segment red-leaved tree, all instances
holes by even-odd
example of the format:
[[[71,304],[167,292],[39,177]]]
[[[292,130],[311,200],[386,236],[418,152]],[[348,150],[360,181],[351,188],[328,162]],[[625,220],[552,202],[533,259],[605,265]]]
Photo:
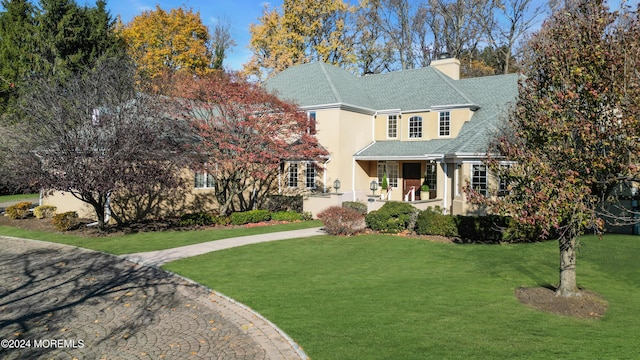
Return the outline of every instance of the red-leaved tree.
[[[295,105],[281,100],[258,85],[249,82],[235,74],[217,72],[198,78],[177,76],[172,83],[175,97],[182,99],[183,107],[182,116],[190,120],[196,131],[197,136],[195,152],[201,155],[199,163],[214,179],[215,196],[219,204],[219,212],[223,214],[250,209],[262,201],[272,190],[283,161],[294,160],[317,161],[327,152],[320,146],[314,136],[307,134],[307,116]]]
[[[606,220],[633,221],[632,217],[609,211],[613,202],[621,209],[620,195],[639,178],[640,128],[640,77],[638,63],[640,56],[640,36],[638,12],[610,12],[602,0],[565,0],[529,43],[530,51],[524,80],[520,84],[518,101],[489,152],[494,154],[487,159],[489,170],[508,185],[504,196],[485,197],[469,188],[468,193],[476,203],[487,205],[494,212],[511,216],[521,223],[538,228],[544,237],[557,236],[560,250],[560,281],[556,292],[557,296],[573,296],[579,293],[576,280],[576,240],[585,231],[602,232]],[[511,166],[504,166],[507,159]]]

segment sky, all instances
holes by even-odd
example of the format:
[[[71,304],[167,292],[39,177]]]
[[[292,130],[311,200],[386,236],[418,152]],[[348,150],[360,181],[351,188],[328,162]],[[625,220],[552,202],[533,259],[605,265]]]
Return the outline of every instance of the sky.
[[[204,24],[211,29],[220,21],[229,25],[232,39],[236,42],[236,46],[226,58],[224,66],[234,70],[240,70],[244,63],[248,62],[251,56],[248,46],[250,39],[249,26],[253,23],[257,23],[266,5],[270,8],[282,6],[282,0],[261,1],[257,0],[106,0],[108,8],[113,18],[119,15],[124,23],[128,23],[134,17],[141,14],[145,11],[154,10],[157,4],[166,11],[180,7],[198,12]],[[618,8],[620,1],[632,5],[637,4],[640,0],[608,0],[612,9]],[[75,0],[80,4],[91,6],[95,6],[95,0]],[[534,0],[534,3],[546,4],[547,0]],[[350,3],[357,3],[357,0],[346,0]],[[410,0],[410,3],[417,3],[419,0]]]
[[[164,10],[168,11],[174,8],[192,9],[195,13],[199,11],[203,24],[212,29],[219,20],[230,25],[231,37],[237,44],[225,61],[225,66],[234,70],[240,70],[244,64],[250,59],[251,53],[247,47],[250,40],[249,25],[257,22],[266,4],[270,8],[282,6],[282,0],[267,1],[251,0],[106,0],[107,6],[113,18],[119,15],[125,24],[145,11],[155,10],[157,4]],[[93,6],[96,1],[86,1],[86,5]]]
[[[227,56],[224,66],[236,70],[240,70],[243,64],[249,61],[251,54],[247,47],[250,40],[249,26],[253,23],[257,23],[266,5],[270,8],[282,6],[282,0],[261,1],[257,0],[106,0],[108,9],[113,17],[120,15],[123,22],[127,23],[134,17],[145,11],[154,10],[158,5],[165,10],[181,7],[199,12],[204,25],[211,29],[220,21],[230,25],[231,38],[236,42],[236,46]],[[618,8],[620,1],[629,4],[637,4],[639,0],[607,0],[612,9]],[[533,0],[535,4],[544,6],[548,0]],[[95,5],[95,0],[84,0],[86,5],[91,6]],[[347,0],[348,3],[357,3],[357,0]],[[409,3],[418,3],[418,0],[410,0]],[[83,3],[79,0],[78,3]]]

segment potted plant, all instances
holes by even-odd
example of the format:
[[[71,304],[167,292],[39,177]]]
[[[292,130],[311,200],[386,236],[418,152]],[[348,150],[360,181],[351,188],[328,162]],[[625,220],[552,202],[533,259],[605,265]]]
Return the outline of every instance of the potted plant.
[[[386,171],[383,174],[382,182],[381,187],[383,190],[387,190],[388,188],[388,183]]]

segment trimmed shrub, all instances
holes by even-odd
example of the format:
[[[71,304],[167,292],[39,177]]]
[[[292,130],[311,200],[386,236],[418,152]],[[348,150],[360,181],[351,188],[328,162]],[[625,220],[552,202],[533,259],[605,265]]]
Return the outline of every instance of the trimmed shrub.
[[[503,240],[503,232],[508,226],[506,223],[506,218],[495,215],[488,215],[486,216],[458,216],[457,219],[459,236],[463,239],[473,242],[499,242]]]
[[[20,202],[18,203],[10,206],[5,209],[6,214],[11,218],[14,219],[23,219],[29,216],[29,210],[31,207],[31,202]]]
[[[385,203],[380,209],[369,213],[366,217],[366,223],[368,227],[374,230],[386,233],[398,233],[408,229],[413,230],[413,226],[417,217],[419,210],[414,207],[410,204],[401,202],[390,201]]]
[[[203,212],[199,212],[197,213],[193,213],[183,214],[180,218],[179,224],[182,226],[207,226],[214,225],[218,223],[218,217],[214,214]]]
[[[275,212],[271,214],[271,220],[278,221],[286,221],[290,222],[299,221],[303,220],[303,214],[293,211],[281,211],[279,212]]]
[[[452,216],[443,214],[442,208],[436,207],[434,208],[429,208],[423,211],[421,211],[417,218],[415,230],[418,235],[435,235],[451,237],[458,236],[458,232],[456,218]]]
[[[348,207],[333,206],[328,208],[316,215],[323,222],[325,230],[332,235],[352,235],[362,231],[365,227],[364,216],[358,211]]]
[[[269,221],[271,218],[271,213],[267,210],[253,210],[249,211],[232,213],[230,218],[233,225],[242,225],[250,223],[256,223],[264,221]]]
[[[363,203],[359,202],[346,201],[342,203],[342,207],[346,208],[350,208],[355,210],[362,214],[362,215],[366,215],[367,213],[367,205]]]
[[[42,205],[36,207],[33,212],[36,218],[41,219],[47,218],[51,218],[55,215],[57,208],[56,206],[50,205]]]
[[[79,223],[78,220],[78,216],[77,212],[73,211],[57,214],[53,216],[52,221],[55,228],[60,231],[68,231],[73,229],[77,227]]]
[[[271,212],[289,211],[293,211],[301,213],[303,210],[303,196],[301,195],[290,196],[284,195],[269,195],[265,204],[265,208]]]

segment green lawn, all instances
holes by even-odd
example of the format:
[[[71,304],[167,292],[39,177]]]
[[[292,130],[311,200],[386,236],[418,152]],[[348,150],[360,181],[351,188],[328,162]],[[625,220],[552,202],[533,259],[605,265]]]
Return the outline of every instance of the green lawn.
[[[276,324],[300,344],[312,359],[636,359],[640,351],[640,237],[610,235],[601,240],[595,237],[583,237],[578,260],[578,281],[580,285],[604,295],[611,305],[604,319],[580,320],[543,313],[521,305],[514,297],[514,288],[544,285],[557,282],[558,250],[555,242],[508,245],[452,245],[378,234],[345,238],[328,236],[259,244],[207,254],[170,263],[164,267],[213,288],[251,307]]]
[[[59,233],[51,233],[25,230],[12,227],[0,226],[0,235],[19,237],[65,244],[116,254],[124,254],[165,249],[216,240],[227,238],[258,234],[317,227],[322,226],[321,222],[316,220],[284,224],[245,228],[237,228],[202,230],[180,231],[144,232],[121,236],[111,236],[87,238]]]
[[[25,194],[5,195],[1,195],[0,198],[0,203],[4,202],[15,201],[32,201],[32,202],[39,199],[39,194],[35,193],[37,194]]]

